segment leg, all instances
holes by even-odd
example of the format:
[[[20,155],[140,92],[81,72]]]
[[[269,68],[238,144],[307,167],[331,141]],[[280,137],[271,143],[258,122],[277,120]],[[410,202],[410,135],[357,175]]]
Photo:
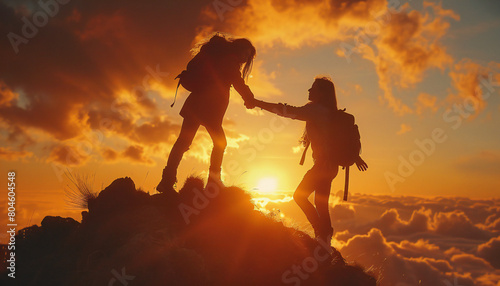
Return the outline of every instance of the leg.
[[[307,172],[299,185],[296,190],[293,196],[294,200],[302,210],[313,227],[317,235],[319,228],[319,217],[315,207],[311,204],[308,198],[314,189],[315,169],[313,165],[313,168]]]
[[[322,231],[322,237],[329,242],[333,233],[333,229],[331,225],[331,222],[329,210],[329,201],[331,185],[332,180],[335,178],[338,172],[338,167],[322,166],[319,177],[316,184],[315,201],[316,208],[319,216],[319,224]]]
[[[221,177],[221,169],[223,158],[224,152],[227,145],[225,134],[222,126],[217,126],[215,127],[206,127],[207,130],[214,144],[210,159],[209,176],[214,179],[220,181]]]
[[[198,129],[200,124],[193,120],[188,119],[184,119],[179,136],[173,146],[169,155],[166,166],[163,171],[162,180],[157,187],[157,191],[163,192],[169,188],[173,190],[173,185],[175,184],[176,180],[177,169],[179,165],[183,155],[189,148],[196,133]]]

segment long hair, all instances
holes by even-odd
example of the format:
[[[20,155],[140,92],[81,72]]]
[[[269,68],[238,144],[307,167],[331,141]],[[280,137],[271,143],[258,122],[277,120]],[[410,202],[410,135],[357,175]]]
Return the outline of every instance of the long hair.
[[[315,82],[319,88],[321,92],[321,96],[319,99],[319,103],[325,106],[331,110],[334,111],[338,110],[337,100],[335,88],[333,81],[329,77],[325,76],[315,76]],[[298,142],[304,146],[306,146],[310,143],[306,129],[305,128],[303,134]]]
[[[321,91],[322,95],[320,99],[320,103],[332,110],[338,110],[336,93],[334,84],[332,80],[328,77],[324,76],[318,76],[316,77],[315,78],[315,82],[318,86]]]
[[[252,43],[248,39],[244,38],[234,38],[230,35],[219,32],[216,33],[205,39],[199,42],[195,45],[191,51],[192,55],[194,56],[203,50],[205,50],[214,55],[221,55],[238,54],[245,51],[249,51],[250,53],[246,60],[242,65],[241,70],[243,79],[247,80],[252,69],[254,59],[256,54],[256,50]]]
[[[240,38],[232,41],[232,45],[234,48],[234,53],[238,53],[242,52],[246,50],[250,52],[249,56],[248,56],[243,65],[242,72],[242,76],[246,81],[252,69],[254,59],[256,54],[256,50],[252,43],[247,39],[245,38]]]

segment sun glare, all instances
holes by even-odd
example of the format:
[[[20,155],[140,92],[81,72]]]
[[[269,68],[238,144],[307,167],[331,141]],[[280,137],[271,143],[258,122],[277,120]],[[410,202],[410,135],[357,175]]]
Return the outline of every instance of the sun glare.
[[[259,180],[256,188],[258,191],[267,193],[274,192],[277,190],[277,179],[273,177],[267,177]]]

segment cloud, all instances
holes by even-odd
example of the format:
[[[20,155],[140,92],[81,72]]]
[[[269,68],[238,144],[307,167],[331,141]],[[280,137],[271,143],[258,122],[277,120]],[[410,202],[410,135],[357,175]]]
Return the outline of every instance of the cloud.
[[[458,237],[474,239],[486,239],[490,237],[490,235],[488,232],[481,229],[471,222],[464,212],[455,210],[456,211],[444,213],[435,213],[433,221],[434,227],[434,231],[439,234],[454,237]]]
[[[488,209],[494,214],[489,215],[487,218],[485,223],[488,224],[494,223],[499,217],[500,219],[500,207],[494,206],[492,207],[488,207]]]
[[[465,118],[473,118],[485,108],[488,100],[492,94],[497,93],[496,87],[500,81],[499,63],[491,62],[487,65],[483,66],[469,59],[464,59],[454,65],[449,74],[452,81],[452,88],[449,89],[448,102],[455,107],[459,109]]]
[[[423,239],[420,239],[415,242],[404,240],[399,243],[391,242],[389,243],[396,252],[404,257],[410,258],[414,258],[427,257],[437,259],[445,259],[446,256],[444,254],[441,250],[439,246],[433,244],[428,241]]]
[[[353,219],[355,216],[355,210],[353,206],[352,205],[342,204],[335,204],[331,210],[331,214],[333,221]]]
[[[438,110],[437,101],[437,97],[431,95],[423,92],[419,94],[417,98],[416,111],[417,114],[422,114],[427,110],[428,110],[434,113]]]
[[[32,136],[31,136],[24,130],[18,126],[6,126],[5,129],[6,130],[8,134],[6,138],[6,142],[10,143],[13,146],[17,146],[19,150],[25,150],[26,147],[33,145],[36,143]]]
[[[451,257],[450,261],[454,264],[456,270],[461,271],[466,271],[470,273],[474,276],[479,276],[486,272],[492,272],[493,268],[487,261],[481,258],[475,256],[471,254],[458,254]]]
[[[104,148],[101,152],[102,157],[107,161],[114,161],[119,158],[119,153],[114,150],[110,148]]]
[[[454,11],[443,9],[441,5],[425,2],[423,11],[417,11],[408,5],[384,0],[354,1],[332,1],[316,0],[312,1],[282,0],[275,1],[249,0],[237,8],[225,14],[223,23],[215,20],[220,17],[214,9],[205,9],[203,14],[208,23],[200,30],[200,35],[207,35],[223,27],[229,28],[232,33],[249,37],[257,45],[259,51],[280,47],[292,49],[338,43],[337,55],[350,59],[353,54],[359,54],[364,58],[374,63],[379,79],[379,85],[385,94],[380,99],[399,115],[415,112],[407,103],[393,94],[393,88],[409,88],[422,81],[425,71],[436,68],[443,70],[451,65],[453,60],[441,43],[450,25],[450,19],[457,21],[461,18]]]
[[[374,226],[379,228],[387,235],[407,235],[420,232],[424,232],[428,231],[429,227],[429,215],[430,211],[423,209],[413,212],[409,221],[405,221],[400,219],[399,214],[396,209],[391,209],[382,214],[380,219],[376,220],[373,224]]]
[[[3,147],[0,147],[0,160],[15,161],[21,160],[21,159],[26,157],[30,157],[34,154],[32,152],[22,151],[11,150],[11,149]]]
[[[144,147],[139,145],[132,145],[128,147],[123,151],[122,155],[132,160],[133,161],[141,163],[152,164],[153,161],[145,156],[145,154]]]
[[[423,13],[413,10],[407,6],[403,7],[402,12],[388,15],[389,19],[380,27],[380,33],[373,41],[377,49],[367,45],[361,49],[363,56],[375,63],[379,79],[379,85],[384,92],[382,99],[395,112],[401,115],[414,112],[411,108],[400,99],[395,97],[393,93],[393,87],[408,88],[422,81],[424,73],[427,69],[437,68],[442,70],[452,64],[452,57],[446,52],[446,48],[439,42],[450,26],[446,18],[460,19],[457,15],[450,10],[443,10],[441,6],[424,1],[424,9]]]
[[[167,119],[162,119],[158,117],[154,117],[148,122],[136,126],[129,137],[132,140],[136,142],[141,142],[145,144],[156,144],[169,142],[173,142],[173,136],[177,135],[179,131],[179,125],[173,124]]]
[[[149,116],[147,121],[143,122],[145,117],[135,118],[136,116],[130,109],[130,104],[119,104],[117,110],[105,110],[97,109],[89,111],[86,122],[90,128],[106,133],[115,134],[135,143],[139,143],[153,145],[164,143],[172,143],[179,131],[180,127],[178,124],[173,124],[169,117],[159,116]]]
[[[12,102],[18,98],[18,94],[15,93],[10,89],[8,87],[3,81],[0,81],[0,107],[4,106],[8,106],[7,107],[12,105]]]
[[[498,281],[500,281],[500,274],[496,273],[487,273],[476,279],[477,283],[478,281],[478,285],[489,286],[498,286],[497,280]]]
[[[462,211],[470,220],[473,224],[484,223],[488,217],[496,213],[497,208],[500,207],[500,202],[495,199],[475,199],[460,197],[430,197],[430,198],[410,196],[391,196],[385,195],[355,194],[349,199],[358,211],[365,206],[372,206],[382,209],[381,214],[389,209],[394,208],[400,212],[404,212],[410,215],[415,211],[422,208],[431,210],[432,213],[445,212]]]
[[[492,232],[496,232],[500,233],[500,217],[498,214],[494,214],[489,217],[488,218],[485,223],[482,227]]]
[[[500,270],[494,268],[500,256],[497,252],[500,241],[499,231],[492,228],[499,218],[500,199],[476,199],[460,197],[428,197],[352,194],[349,202],[340,204],[332,203],[331,212],[332,224],[335,230],[335,236],[332,243],[349,261],[370,269],[378,277],[381,286],[390,285],[437,285],[441,286],[458,285],[471,285],[496,286],[500,279]],[[286,216],[292,218],[299,226],[306,219],[302,216],[292,217],[293,211],[288,211]],[[292,208],[286,204],[273,204],[267,206],[279,209]],[[304,222],[305,230],[311,225]]]
[[[489,214],[495,210],[484,210],[484,206],[478,207],[469,200],[461,199],[455,199],[453,206],[448,207],[444,205],[439,206],[426,204],[424,197],[419,203],[418,201],[409,208],[405,201],[414,201],[414,197],[410,199],[402,198],[398,204],[383,199],[376,203],[369,203],[365,202],[360,205],[354,204],[353,206],[357,213],[364,214],[363,207],[377,205],[385,210],[375,219],[357,224],[352,225],[352,222],[345,226],[354,234],[360,234],[365,233],[372,228],[376,228],[382,231],[385,235],[390,236],[394,239],[408,236],[421,237],[425,235],[451,237],[459,239],[472,240],[487,240],[494,235],[478,222],[484,222]],[[475,216],[477,222],[472,221],[464,211],[466,209],[471,209],[467,212],[472,216]],[[402,219],[399,213],[404,213],[407,219]],[[477,211],[479,209],[483,210],[481,212]]]
[[[301,154],[304,150],[304,146],[301,144],[298,145],[293,147],[292,148],[292,153],[295,154]]]
[[[307,45],[311,46],[328,43],[338,39],[340,33],[339,25],[344,21],[357,21],[366,22],[371,12],[383,10],[385,4],[385,0],[363,1],[351,1],[347,2],[315,0],[311,1],[285,0],[269,1],[261,0],[249,0],[230,13],[225,14],[225,19],[223,23],[218,21],[218,16],[215,10],[208,8],[204,11],[204,15],[209,21],[202,31],[205,35],[224,27],[229,27],[235,35],[246,35],[257,45],[262,48],[269,48],[279,44],[293,50]]]
[[[147,164],[152,164],[153,162],[147,154],[144,147],[140,145],[130,145],[124,150],[120,152],[116,151],[113,149],[105,147],[100,151],[102,158],[108,162],[111,162],[122,159],[128,159],[134,162],[142,163]]]
[[[339,231],[335,230],[334,237],[334,242],[346,242],[354,236],[356,235],[350,233],[347,229],[343,231]]]
[[[184,68],[191,56],[189,51],[200,35],[199,25],[220,21],[203,16],[209,11],[215,12],[211,2],[203,1],[177,2],[170,1],[138,6],[135,1],[122,1],[119,6],[92,0],[82,6],[72,2],[60,6],[57,13],[26,43],[19,44],[17,55],[9,41],[4,41],[0,47],[0,124],[17,127],[7,129],[7,137],[18,139],[14,142],[21,151],[28,141],[35,148],[45,144],[19,135],[24,134],[42,133],[54,146],[67,145],[78,145],[84,138],[84,134],[95,133],[101,138],[102,156],[105,160],[120,159],[123,146],[113,146],[105,137],[124,139],[129,146],[147,146],[157,150],[173,143],[180,127],[176,119],[166,116],[162,106],[167,106],[165,99],[171,97],[176,83],[172,78]],[[44,10],[32,1],[18,1],[10,3],[0,2],[0,31],[6,35],[11,32],[23,36],[23,17],[31,21],[35,12]],[[262,63],[256,60],[250,85],[263,96],[282,94],[272,83],[275,73],[268,73],[261,67]],[[67,164],[64,158],[77,151],[61,147],[40,155],[46,159]],[[200,160],[207,161],[210,143],[208,138],[201,136],[203,145],[190,154]],[[235,148],[247,137],[234,131],[228,138],[228,148]],[[70,159],[72,165],[86,162],[91,154]],[[138,150],[130,149],[129,158],[140,159]],[[142,155],[147,156],[144,149]]]
[[[396,133],[399,135],[400,135],[404,134],[412,130],[412,127],[409,125],[403,123],[403,124],[400,125],[400,130]]]
[[[264,61],[256,59],[253,65],[251,78],[249,79],[248,83],[251,88],[253,93],[259,96],[259,98],[263,98],[278,97],[283,95],[282,91],[274,86],[272,82],[276,77],[276,73],[274,72],[267,73],[263,67]],[[232,98],[241,98],[238,96],[232,96]]]
[[[418,285],[420,280],[427,285],[497,285],[500,272],[492,267],[497,262],[498,231],[493,228],[498,218],[499,201],[495,199],[474,199],[459,197],[419,197],[375,195],[364,195],[354,194],[349,202],[357,214],[354,218],[345,220],[334,220],[333,225],[336,231],[334,244],[338,245],[343,255],[349,255],[349,259],[358,263],[367,268],[371,267],[382,278],[380,285]]]
[[[33,37],[26,37],[29,41],[19,44],[17,54],[7,38],[0,46],[0,123],[16,126],[25,131],[41,131],[50,136],[53,142],[59,144],[67,140],[76,140],[92,129],[102,129],[103,119],[109,119],[116,129],[108,130],[124,136],[134,142],[140,141],[149,144],[158,144],[173,140],[169,136],[180,128],[168,118],[160,115],[158,104],[174,86],[173,74],[183,68],[190,57],[189,52],[200,20],[197,16],[207,4],[203,1],[179,2],[166,2],[137,6],[135,1],[122,1],[119,6],[99,1],[88,1],[83,6],[72,1],[64,5],[59,5],[58,12],[49,18],[47,24],[39,28]],[[24,38],[22,17],[32,22],[34,13],[44,13],[38,2],[26,1],[0,2],[0,32],[5,35],[12,32]],[[59,148],[48,156],[57,161],[64,161],[63,149]],[[15,130],[9,130],[10,135]]]
[[[378,273],[379,281],[380,285],[448,285],[444,282],[458,276],[459,285],[474,285],[474,280],[466,275],[458,273],[454,273],[452,267],[448,261],[441,259],[436,259],[423,257],[415,258],[410,258],[404,257],[397,252],[386,239],[380,230],[374,228],[365,235],[358,235],[350,239],[340,250],[346,259],[355,261],[364,267],[369,268]]]
[[[500,235],[499,237],[495,237],[490,239],[489,241],[478,246],[477,251],[478,256],[485,259],[486,260],[493,266],[498,269],[500,269]]]
[[[47,161],[52,162],[58,163],[67,166],[76,166],[81,165],[85,163],[89,160],[89,154],[87,154],[78,148],[77,147],[65,144],[57,144],[51,148],[50,154]]]

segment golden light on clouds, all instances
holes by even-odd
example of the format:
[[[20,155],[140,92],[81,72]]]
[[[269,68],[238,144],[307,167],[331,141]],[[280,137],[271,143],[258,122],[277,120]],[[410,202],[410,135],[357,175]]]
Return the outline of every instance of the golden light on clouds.
[[[413,128],[409,125],[403,123],[403,124],[400,125],[400,130],[396,133],[399,135],[401,135],[411,131],[412,129]]]
[[[334,52],[339,56],[349,58],[358,55],[374,64],[379,78],[379,85],[383,92],[379,99],[398,115],[410,114],[414,112],[413,103],[404,102],[400,97],[394,94],[393,88],[411,89],[423,80],[424,73],[430,69],[443,70],[451,66],[453,59],[441,41],[450,27],[450,21],[459,21],[461,17],[452,10],[444,9],[441,5],[423,1],[423,11],[417,11],[408,4],[388,2],[383,0],[343,2],[331,1],[277,1],[251,0],[231,13],[224,13],[224,25],[231,27],[230,32],[236,35],[244,35],[252,40],[260,50],[278,47],[289,49],[298,49],[308,46],[316,46],[339,42],[339,47]],[[204,12],[205,16],[213,21],[212,25],[203,26],[198,35],[202,38],[219,29],[219,22],[215,20],[218,16],[215,10],[207,8]]]
[[[453,105],[474,117],[482,111],[486,106],[488,101],[495,92],[495,87],[500,81],[500,74],[498,71],[500,68],[500,64],[495,62],[491,62],[484,66],[474,62],[470,59],[464,59],[454,65],[449,74],[452,80],[453,89],[449,88],[449,94],[447,100]]]
[[[416,111],[417,114],[423,114],[426,110],[430,110],[432,112],[436,112],[438,109],[437,97],[431,95],[427,93],[420,93],[417,98]]]

